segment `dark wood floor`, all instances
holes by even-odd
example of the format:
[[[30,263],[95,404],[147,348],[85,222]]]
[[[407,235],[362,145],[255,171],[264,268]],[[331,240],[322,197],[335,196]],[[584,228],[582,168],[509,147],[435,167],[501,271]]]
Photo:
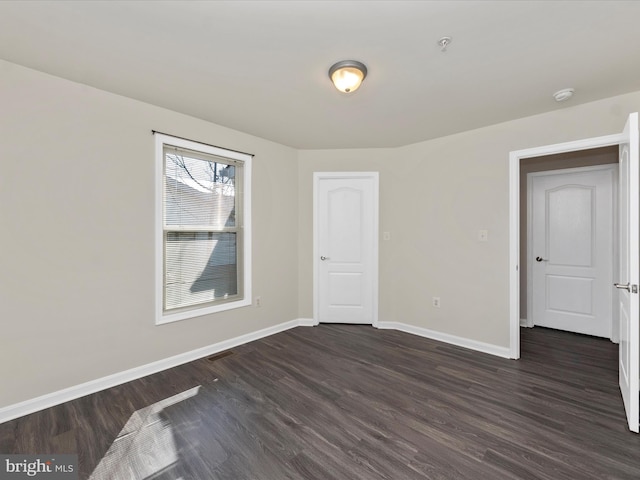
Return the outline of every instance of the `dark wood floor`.
[[[301,327],[234,349],[230,355],[200,360],[0,425],[0,453],[78,453],[81,478],[129,480],[147,478],[166,480],[252,479],[269,480],[298,479],[344,480],[407,479],[640,479],[640,436],[628,432],[617,384],[617,347],[605,340],[538,328],[522,330],[522,360],[501,359],[394,331],[378,330],[365,326],[323,325],[313,328]]]

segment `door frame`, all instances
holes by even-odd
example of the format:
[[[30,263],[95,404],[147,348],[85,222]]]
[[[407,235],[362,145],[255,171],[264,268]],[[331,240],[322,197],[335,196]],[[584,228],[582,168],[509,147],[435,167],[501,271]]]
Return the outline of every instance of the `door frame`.
[[[510,359],[520,359],[520,274],[519,270],[520,244],[519,230],[520,226],[520,160],[522,159],[592,149],[620,144],[623,140],[622,134],[615,134],[605,136],[589,138],[581,140],[513,151],[509,152],[509,305]]]
[[[319,283],[320,261],[319,242],[318,238],[319,234],[319,217],[318,213],[319,205],[319,182],[325,179],[368,179],[373,180],[374,186],[373,197],[373,229],[374,233],[372,241],[372,290],[373,306],[372,304],[373,327],[378,327],[378,295],[379,271],[379,172],[314,172],[313,177],[313,325],[319,325]]]
[[[527,174],[527,257],[527,317],[525,326],[529,328],[533,327],[533,262],[533,225],[532,221],[533,203],[533,177],[573,174],[602,171],[612,171],[612,177],[612,230],[611,234],[612,252],[611,260],[612,264],[612,278],[610,283],[613,284],[613,279],[618,278],[619,259],[618,254],[618,162],[598,165],[531,172]],[[613,300],[609,306],[610,312],[609,339],[618,344],[618,332],[619,328],[616,304]]]

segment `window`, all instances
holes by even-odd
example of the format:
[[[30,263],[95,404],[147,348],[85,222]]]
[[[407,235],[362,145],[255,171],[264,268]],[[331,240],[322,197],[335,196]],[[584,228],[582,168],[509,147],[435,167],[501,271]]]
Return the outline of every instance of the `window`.
[[[251,305],[250,278],[250,188],[251,156],[162,134],[156,133],[157,210],[156,215],[156,282],[157,308],[156,323],[160,324],[244,306]]]

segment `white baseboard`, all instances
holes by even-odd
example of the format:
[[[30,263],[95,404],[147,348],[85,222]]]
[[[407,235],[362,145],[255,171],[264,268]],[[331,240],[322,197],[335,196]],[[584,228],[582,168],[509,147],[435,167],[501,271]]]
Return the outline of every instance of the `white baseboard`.
[[[520,326],[523,327],[528,327],[528,324],[527,319],[525,319],[521,318],[520,321]]]
[[[297,321],[299,326],[317,326],[319,323],[315,320],[311,318],[298,318]]]
[[[381,329],[393,329],[450,344],[489,354],[505,358],[510,358],[510,348],[499,346],[452,335],[398,322],[379,322],[377,327]]]
[[[5,422],[26,415],[112,387],[189,362],[253,341],[302,325],[315,325],[311,319],[297,319],[227,340],[124,371],[67,388],[15,404],[0,408],[0,423]]]
[[[299,326],[315,326],[319,323],[309,318],[299,318],[294,320],[253,332],[141,366],[84,383],[15,404],[0,408],[0,423],[5,422],[69,401],[152,374],[242,345]],[[508,348],[476,341],[397,322],[378,322],[377,328],[384,329],[393,329],[482,352],[502,357],[509,358],[511,352]]]

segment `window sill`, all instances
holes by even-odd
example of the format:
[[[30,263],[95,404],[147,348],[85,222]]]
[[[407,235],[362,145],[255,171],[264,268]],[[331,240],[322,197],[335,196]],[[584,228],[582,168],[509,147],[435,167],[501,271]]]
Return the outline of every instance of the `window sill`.
[[[164,313],[161,311],[156,314],[156,325],[161,325],[166,324],[201,316],[212,314],[244,307],[251,306],[251,301],[247,297],[245,299],[214,305],[198,308],[196,307],[189,310],[172,313]]]

